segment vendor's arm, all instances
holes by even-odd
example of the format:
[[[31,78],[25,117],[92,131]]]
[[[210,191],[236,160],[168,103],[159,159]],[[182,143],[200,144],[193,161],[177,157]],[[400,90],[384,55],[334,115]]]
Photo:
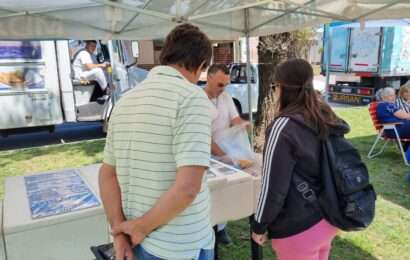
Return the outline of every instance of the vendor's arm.
[[[250,126],[250,122],[246,120],[244,120],[240,117],[239,116],[235,117],[235,118],[231,120],[231,124],[232,126],[241,125],[245,128],[248,128]]]
[[[242,125],[246,128],[250,125],[249,121],[245,120],[243,120],[240,116],[232,99],[229,94],[225,93],[222,95],[226,95],[222,98],[224,98],[224,102],[229,113],[230,123],[231,126]]]
[[[212,140],[211,149],[211,154],[217,156],[222,157],[220,156],[224,156],[226,155],[224,151],[220,148],[218,144],[213,141]]]
[[[109,64],[107,63],[98,64],[94,63],[94,62],[91,55],[88,51],[84,50],[79,53],[77,58],[81,60],[80,61],[83,66],[86,70],[91,70],[95,68],[103,68],[103,69],[109,66]]]

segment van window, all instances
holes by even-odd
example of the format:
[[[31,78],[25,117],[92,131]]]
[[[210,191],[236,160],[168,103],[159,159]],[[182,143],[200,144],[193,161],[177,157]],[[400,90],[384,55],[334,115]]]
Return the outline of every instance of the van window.
[[[26,91],[42,89],[45,89],[45,69],[42,46],[40,41],[0,41],[0,92]]]
[[[233,65],[231,71],[230,78],[231,76],[231,83],[234,84],[242,84],[247,83],[246,72],[246,64],[242,64],[240,65]],[[251,67],[251,83],[256,83],[255,76],[255,71],[253,67]]]

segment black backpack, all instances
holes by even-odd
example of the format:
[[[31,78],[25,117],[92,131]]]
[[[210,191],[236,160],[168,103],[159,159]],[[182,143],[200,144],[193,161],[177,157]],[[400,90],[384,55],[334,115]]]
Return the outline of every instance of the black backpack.
[[[332,135],[327,140],[322,141],[321,154],[321,169],[322,189],[317,197],[322,213],[327,221],[333,225],[345,231],[354,231],[361,230],[369,226],[375,215],[375,208],[376,194],[372,186],[369,181],[369,174],[366,166],[362,161],[359,152],[353,147],[351,143],[342,136]]]
[[[372,186],[369,182],[369,177],[367,167],[362,161],[359,152],[352,145],[352,144],[341,135],[332,135],[321,143],[320,167],[321,175],[320,184],[314,183],[306,178],[300,171],[296,171],[292,179],[297,191],[303,198],[306,202],[306,206],[311,205],[319,211],[328,222],[342,230],[347,231],[354,231],[361,230],[369,226],[375,215],[375,208],[376,194]]]

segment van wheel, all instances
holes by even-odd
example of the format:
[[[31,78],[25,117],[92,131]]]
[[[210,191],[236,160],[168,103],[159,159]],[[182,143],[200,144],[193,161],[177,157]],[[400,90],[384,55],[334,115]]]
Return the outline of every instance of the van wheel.
[[[235,106],[239,115],[242,117],[242,110],[240,102],[236,99],[233,99]]]

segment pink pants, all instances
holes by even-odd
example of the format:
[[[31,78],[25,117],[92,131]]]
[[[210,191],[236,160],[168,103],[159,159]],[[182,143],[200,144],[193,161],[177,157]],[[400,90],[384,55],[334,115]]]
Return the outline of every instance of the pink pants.
[[[301,233],[282,239],[272,239],[272,249],[276,252],[278,260],[326,260],[328,259],[331,247],[331,242],[338,232],[337,228],[331,225],[324,219],[307,230]]]

